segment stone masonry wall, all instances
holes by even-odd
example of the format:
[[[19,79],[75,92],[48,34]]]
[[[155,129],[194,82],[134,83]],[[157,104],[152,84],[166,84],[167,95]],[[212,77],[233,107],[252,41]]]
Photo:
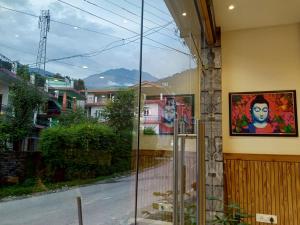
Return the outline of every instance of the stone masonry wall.
[[[202,49],[202,61],[203,67],[201,79],[201,118],[205,121],[206,157],[206,197],[208,198],[206,202],[206,220],[209,221],[218,213],[223,213],[223,202],[224,198],[223,187],[223,164],[222,141],[222,112],[221,103],[222,99],[221,66],[221,47],[216,47],[214,48]],[[214,200],[208,200],[212,197],[222,201]]]
[[[35,169],[38,164],[39,164],[40,158],[40,153],[38,152],[14,152],[8,151],[10,152],[0,152],[0,183],[5,183],[7,177],[18,177],[21,182],[24,179],[28,176],[35,175],[36,170]]]

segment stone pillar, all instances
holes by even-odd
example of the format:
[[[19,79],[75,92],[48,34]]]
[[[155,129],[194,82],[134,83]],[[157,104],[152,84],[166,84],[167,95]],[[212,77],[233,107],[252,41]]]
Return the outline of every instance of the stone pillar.
[[[201,117],[205,124],[206,132],[205,130],[206,148],[206,195],[207,199],[206,201],[207,221],[213,220],[216,214],[223,212],[223,202],[224,198],[223,187],[223,164],[222,141],[222,110],[221,105],[222,101],[221,68],[221,47],[215,47],[211,48],[202,49],[202,62],[203,66],[201,78]],[[215,198],[219,200],[211,200]]]
[[[76,112],[77,108],[77,98],[75,97],[73,97],[73,112]]]
[[[62,111],[65,112],[67,108],[67,96],[66,92],[64,92],[63,97],[62,107]]]

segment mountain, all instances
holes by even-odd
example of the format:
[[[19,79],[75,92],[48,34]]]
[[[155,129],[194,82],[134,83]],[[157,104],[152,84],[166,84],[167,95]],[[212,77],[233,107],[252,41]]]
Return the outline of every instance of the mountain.
[[[120,68],[118,69],[111,69],[101,73],[92,75],[84,79],[85,85],[88,89],[101,89],[111,87],[124,87],[131,86],[138,83],[139,81],[139,71],[137,70],[129,70],[124,68]],[[142,72],[142,81],[148,81],[153,82],[158,80],[157,78],[146,72]]]
[[[29,68],[29,72],[32,73],[38,73],[39,71],[39,69],[37,68]],[[45,71],[45,76],[47,77],[51,76],[50,77],[54,75],[54,73],[47,71]],[[40,74],[43,75],[43,71],[41,68]]]

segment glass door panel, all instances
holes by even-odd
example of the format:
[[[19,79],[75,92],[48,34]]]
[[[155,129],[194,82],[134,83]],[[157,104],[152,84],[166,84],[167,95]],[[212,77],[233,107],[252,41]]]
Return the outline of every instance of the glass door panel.
[[[150,23],[160,24],[160,28],[149,34],[144,32],[143,57],[143,81],[141,85],[141,97],[140,134],[138,184],[137,201],[138,205],[137,218],[138,224],[176,224],[185,225],[196,224],[197,210],[196,205],[197,195],[196,188],[197,176],[196,119],[199,119],[199,88],[200,84],[195,42],[201,41],[199,37],[193,38],[191,26],[188,18],[185,22],[177,16],[185,17],[177,12],[172,11],[175,3],[181,5],[183,1],[169,1],[157,0],[153,2],[145,1],[144,18],[145,26],[156,26]],[[147,71],[151,71],[157,79],[147,80]],[[183,26],[179,25],[184,22]]]
[[[135,180],[134,162],[131,156],[137,149],[135,138],[139,127],[133,126],[138,105],[132,90],[139,82],[141,15],[141,1],[129,0],[99,0],[49,0],[45,1],[27,0],[25,1],[0,1],[1,20],[0,25],[1,32],[0,41],[1,50],[0,59],[0,216],[0,225],[69,225],[80,224],[78,213],[81,207],[83,225],[125,225],[134,218]],[[81,197],[81,205],[77,203],[77,197]],[[21,85],[14,87],[19,81]]]

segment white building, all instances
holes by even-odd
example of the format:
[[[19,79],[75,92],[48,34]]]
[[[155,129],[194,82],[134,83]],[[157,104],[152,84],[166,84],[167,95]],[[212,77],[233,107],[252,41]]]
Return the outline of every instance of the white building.
[[[8,104],[9,100],[9,86],[11,83],[12,82],[17,79],[15,74],[8,70],[3,68],[0,68],[0,113],[4,113],[3,112],[5,108]]]
[[[105,120],[103,113],[105,107],[108,102],[114,98],[116,91],[117,90],[89,90],[85,92],[86,96],[86,101],[85,106],[87,110],[87,114],[89,117],[98,118],[100,122]]]

